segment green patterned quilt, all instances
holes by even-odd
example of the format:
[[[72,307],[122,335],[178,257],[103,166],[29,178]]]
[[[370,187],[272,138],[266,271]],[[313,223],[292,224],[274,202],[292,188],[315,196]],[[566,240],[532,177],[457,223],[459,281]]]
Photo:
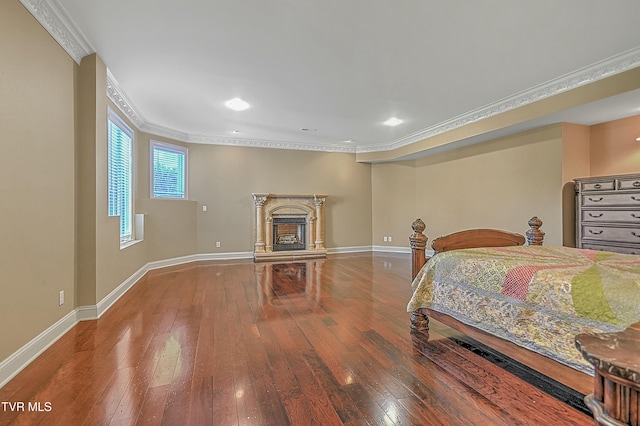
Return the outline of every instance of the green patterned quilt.
[[[496,335],[582,371],[593,374],[591,365],[584,361],[574,346],[574,335],[586,332],[610,332],[619,331],[640,320],[640,256],[561,247],[524,246],[520,247],[464,249],[440,253],[429,260],[412,283],[413,295],[407,307],[408,312],[425,307],[447,314],[464,323]]]

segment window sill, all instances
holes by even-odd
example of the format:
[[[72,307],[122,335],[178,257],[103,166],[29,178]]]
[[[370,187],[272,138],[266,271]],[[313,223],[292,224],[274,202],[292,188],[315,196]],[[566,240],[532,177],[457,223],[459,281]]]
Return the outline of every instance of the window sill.
[[[120,250],[122,250],[137,244],[143,241],[142,239],[137,239],[139,240],[131,240],[120,244]]]

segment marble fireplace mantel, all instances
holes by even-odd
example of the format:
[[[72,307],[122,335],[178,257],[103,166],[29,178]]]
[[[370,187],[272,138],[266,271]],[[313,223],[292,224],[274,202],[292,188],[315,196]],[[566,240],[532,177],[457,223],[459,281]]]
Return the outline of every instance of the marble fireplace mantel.
[[[267,261],[309,259],[326,257],[326,249],[324,245],[324,232],[325,226],[324,217],[326,194],[298,195],[285,194],[253,193],[255,226],[254,233],[255,240],[254,247],[254,261],[258,262]],[[297,250],[274,251],[273,232],[273,219],[280,217],[305,217],[305,248]]]

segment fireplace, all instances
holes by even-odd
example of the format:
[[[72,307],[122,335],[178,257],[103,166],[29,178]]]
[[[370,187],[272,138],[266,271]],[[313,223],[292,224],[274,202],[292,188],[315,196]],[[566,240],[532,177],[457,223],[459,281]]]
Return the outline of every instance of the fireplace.
[[[254,205],[255,229],[254,259],[256,262],[263,261],[309,259],[326,257],[326,250],[324,246],[324,211],[326,195],[291,195],[259,194],[253,193]]]
[[[273,227],[273,251],[302,250],[306,248],[305,238],[306,218],[304,217],[275,217],[272,219]]]

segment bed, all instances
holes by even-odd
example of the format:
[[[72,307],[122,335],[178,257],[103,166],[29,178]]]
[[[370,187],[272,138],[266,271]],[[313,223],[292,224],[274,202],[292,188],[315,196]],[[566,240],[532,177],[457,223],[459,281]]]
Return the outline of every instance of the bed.
[[[406,309],[411,313],[411,326],[414,331],[428,335],[429,316],[467,334],[479,331],[480,335],[495,336],[525,352],[531,352],[582,373],[593,375],[593,366],[586,361],[575,348],[574,337],[582,333],[619,332],[640,320],[640,260],[638,256],[560,247],[542,246],[544,234],[540,229],[542,222],[535,216],[529,222],[530,227],[525,236],[514,233],[490,229],[467,230],[436,239],[432,245],[435,255],[425,262],[425,251],[427,238],[424,234],[425,223],[418,219],[412,225],[414,232],[410,238],[412,250],[412,296]],[[559,368],[552,367],[552,372],[561,374]]]

